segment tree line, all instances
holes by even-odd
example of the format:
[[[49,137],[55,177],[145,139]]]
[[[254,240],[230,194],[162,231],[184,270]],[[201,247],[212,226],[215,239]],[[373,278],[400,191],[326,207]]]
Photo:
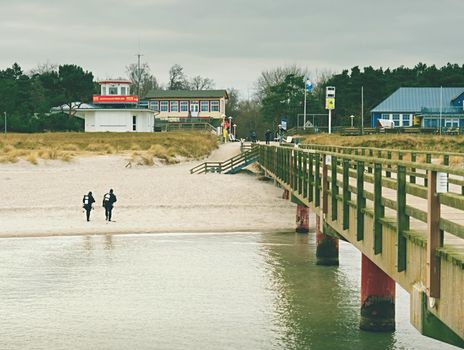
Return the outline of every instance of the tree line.
[[[5,129],[5,114],[7,123],[7,130],[17,132],[70,131],[83,131],[83,119],[75,118],[76,108],[83,103],[92,102],[92,96],[101,92],[92,72],[86,71],[81,67],[73,64],[56,65],[48,63],[39,65],[26,74],[19,65],[15,63],[10,67],[0,71],[0,129]],[[153,89],[185,90],[192,89],[198,90],[214,88],[214,81],[209,78],[205,78],[198,75],[188,78],[182,66],[176,64],[171,67],[169,74],[169,82],[165,85],[159,85],[155,76],[151,72],[147,62],[139,66],[135,64],[128,65],[126,69],[128,77],[132,84],[132,92],[142,97]],[[53,107],[60,107],[61,112],[55,113],[49,113]]]
[[[229,112],[240,126],[239,137],[246,137],[254,130],[260,139],[267,128],[276,132],[277,126],[283,118],[287,119],[289,128],[296,126],[299,117],[301,126],[303,122],[302,117],[304,109],[304,84],[305,77],[312,76],[314,88],[312,92],[307,94],[307,110],[308,120],[312,121],[311,115],[318,114],[327,114],[325,107],[325,87],[330,86],[336,86],[336,100],[335,109],[332,114],[332,126],[347,126],[351,124],[350,116],[354,114],[356,122],[355,126],[359,127],[361,123],[361,88],[364,92],[364,126],[370,126],[370,110],[380,103],[400,87],[464,87],[464,65],[453,64],[449,63],[442,67],[420,63],[411,68],[402,66],[392,69],[374,68],[370,66],[361,69],[357,66],[337,74],[327,72],[312,74],[307,70],[297,66],[282,67],[262,72],[256,82],[256,94],[252,100],[243,101],[233,98],[231,106],[229,103]],[[327,116],[315,116],[314,120],[317,127],[327,127]]]
[[[296,126],[299,114],[301,126],[304,107],[304,78],[310,76],[315,89],[307,95],[307,110],[308,120],[312,121],[311,115],[328,113],[325,109],[325,87],[336,86],[336,106],[332,116],[333,126],[350,126],[350,115],[355,115],[359,127],[361,111],[361,86],[364,90],[364,125],[369,125],[370,116],[369,111],[400,87],[437,86],[464,87],[464,65],[447,63],[444,67],[428,66],[422,62],[411,68],[402,66],[392,69],[374,68],[370,66],[361,69],[357,66],[337,74],[326,72],[314,74],[296,65],[281,67],[261,72],[256,81],[255,88],[256,92],[252,99],[241,99],[238,89],[228,88],[229,98],[226,108],[226,114],[233,117],[234,123],[238,124],[238,136],[247,137],[254,130],[261,139],[268,128],[275,132],[282,118],[286,119],[290,128]],[[69,130],[83,130],[83,123],[81,119],[73,117],[73,103],[91,101],[93,94],[99,94],[99,86],[94,80],[94,74],[76,65],[68,64],[63,65],[43,64],[25,74],[16,62],[10,67],[0,71],[0,117],[5,111],[8,117],[8,129],[12,131],[25,132]],[[147,63],[127,65],[126,74],[133,84],[132,91],[142,97],[153,89],[184,90],[197,90],[214,88],[215,83],[212,79],[199,76],[188,77],[180,64],[174,64],[169,71],[169,81],[165,84],[159,84]],[[327,127],[327,116],[318,116],[313,119],[317,127]],[[64,106],[62,113],[50,113],[50,109],[57,106]],[[0,118],[0,128],[4,127],[4,118]]]

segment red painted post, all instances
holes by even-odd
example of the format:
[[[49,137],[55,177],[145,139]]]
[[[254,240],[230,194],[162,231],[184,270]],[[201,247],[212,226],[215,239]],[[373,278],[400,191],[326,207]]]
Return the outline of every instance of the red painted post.
[[[335,266],[339,265],[339,242],[338,238],[332,237],[325,234],[321,232],[320,216],[316,215],[316,265]]]
[[[289,198],[289,191],[286,189],[284,189],[284,191],[282,195],[282,199],[288,200]]]
[[[299,233],[308,233],[309,231],[309,209],[307,206],[303,205],[297,204],[296,221],[296,232]]]
[[[393,331],[395,328],[395,281],[390,277],[367,257],[363,253],[362,257],[361,278],[361,310],[360,329],[379,332],[384,331]]]

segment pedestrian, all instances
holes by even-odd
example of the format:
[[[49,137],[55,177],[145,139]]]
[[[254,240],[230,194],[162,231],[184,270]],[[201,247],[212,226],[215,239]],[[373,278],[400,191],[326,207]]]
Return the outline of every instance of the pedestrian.
[[[85,209],[86,213],[86,217],[87,221],[90,221],[90,215],[92,208],[93,210],[93,205],[92,205],[95,201],[91,191],[89,191],[88,194],[84,195],[83,200],[83,208]]]
[[[110,189],[110,191],[104,195],[103,200],[102,206],[105,208],[105,216],[107,221],[111,221],[113,205],[117,200],[116,197],[113,192],[113,189]]]
[[[271,132],[268,128],[265,133],[265,142],[266,144],[270,144]]]

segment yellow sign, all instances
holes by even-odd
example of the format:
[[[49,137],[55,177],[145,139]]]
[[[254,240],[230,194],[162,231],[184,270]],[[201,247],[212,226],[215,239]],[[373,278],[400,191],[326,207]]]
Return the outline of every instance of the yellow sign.
[[[331,110],[335,109],[335,98],[331,97],[327,97],[326,100],[326,109]]]
[[[414,114],[413,119],[413,126],[421,126],[421,124],[422,118],[418,116],[415,116]]]

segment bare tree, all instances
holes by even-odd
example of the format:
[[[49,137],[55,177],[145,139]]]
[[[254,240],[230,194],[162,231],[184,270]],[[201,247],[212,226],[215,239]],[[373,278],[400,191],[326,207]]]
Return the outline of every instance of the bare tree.
[[[50,61],[47,60],[45,63],[40,64],[40,63],[34,68],[30,70],[29,74],[30,76],[37,75],[41,75],[45,73],[56,72],[58,71],[58,65],[50,62]]]
[[[256,86],[256,96],[258,99],[258,101],[261,101],[268,91],[271,86],[277,85],[283,82],[287,76],[292,74],[297,76],[299,75],[301,76],[308,75],[308,70],[300,67],[296,65],[288,65],[290,66],[279,67],[261,72],[260,76],[255,84]]]
[[[148,63],[142,63],[139,69],[138,64],[133,63],[126,67],[126,71],[129,77],[129,80],[132,82],[133,90],[134,91],[138,92],[139,96],[144,97],[151,90],[159,89],[159,85],[155,76],[151,74],[151,71]]]
[[[198,75],[191,79],[189,84],[191,89],[194,90],[204,90],[213,89],[215,84],[213,80],[209,78],[204,78]]]
[[[169,74],[169,79],[168,90],[188,90],[189,88],[189,84],[187,80],[186,76],[183,70],[183,67],[178,64],[174,64],[170,69]]]

